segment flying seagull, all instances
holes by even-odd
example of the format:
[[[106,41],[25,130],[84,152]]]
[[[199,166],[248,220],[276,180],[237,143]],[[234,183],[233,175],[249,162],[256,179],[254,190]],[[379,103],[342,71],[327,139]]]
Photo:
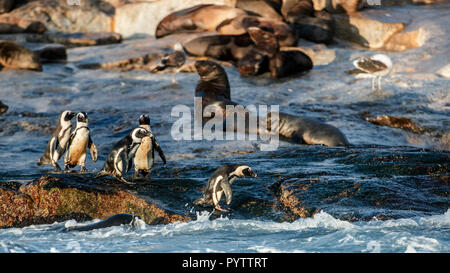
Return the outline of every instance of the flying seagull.
[[[175,68],[174,73],[173,71],[172,83],[177,83],[176,80],[176,75],[179,71],[180,68],[184,65],[186,58],[186,56],[183,48],[181,44],[182,43],[177,42],[173,47],[174,51],[165,54],[161,59],[159,63],[156,67],[151,70],[151,72],[163,71],[167,68]]]
[[[346,71],[349,74],[353,74],[357,79],[364,78],[372,78],[372,91],[376,90],[375,89],[375,79],[378,78],[378,91],[382,90],[381,89],[381,77],[385,76],[391,72],[393,65],[391,59],[387,55],[381,54],[377,54],[369,58],[365,57],[359,58],[352,63],[357,68],[352,70]]]

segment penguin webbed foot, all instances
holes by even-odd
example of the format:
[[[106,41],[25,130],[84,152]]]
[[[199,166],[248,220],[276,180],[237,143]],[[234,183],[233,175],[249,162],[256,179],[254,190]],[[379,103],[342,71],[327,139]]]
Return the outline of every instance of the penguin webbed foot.
[[[63,171],[62,170],[59,165],[55,162],[53,165],[53,166],[55,170],[56,171],[61,172],[59,171]]]
[[[80,173],[86,173],[87,171],[88,170],[84,167],[86,166],[81,166],[80,171]]]
[[[222,208],[218,203],[214,208],[216,210],[223,212],[230,212],[231,210],[230,208],[224,209],[226,208]]]
[[[121,182],[131,185],[135,184],[135,183],[128,181],[124,178],[121,176],[120,177],[116,177],[116,179],[117,179]]]

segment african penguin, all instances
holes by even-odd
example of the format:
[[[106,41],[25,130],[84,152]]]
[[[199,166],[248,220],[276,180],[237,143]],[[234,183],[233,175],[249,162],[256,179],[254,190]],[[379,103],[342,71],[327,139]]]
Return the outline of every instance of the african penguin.
[[[57,162],[62,156],[65,152],[70,137],[72,125],[71,124],[71,120],[76,114],[72,112],[67,110],[60,113],[58,125],[50,139],[47,145],[46,150],[40,159],[37,163],[38,167],[45,164],[50,164],[54,167],[56,171],[61,171],[61,169],[57,163]]]
[[[65,171],[68,172],[69,168],[73,168],[77,165],[81,166],[80,172],[86,172],[85,164],[86,158],[86,154],[87,148],[89,148],[92,160],[95,162],[97,161],[97,150],[95,145],[91,137],[89,128],[88,127],[88,118],[87,113],[83,112],[77,113],[77,120],[76,127],[71,134],[67,146],[67,150],[64,162],[65,164]]]
[[[143,128],[139,127],[132,130],[129,135],[120,140],[113,148],[109,154],[105,162],[103,167],[96,176],[96,178],[106,176],[113,176],[119,180],[125,183],[130,183],[123,178],[123,175],[127,173],[131,167],[134,156],[141,143],[143,137],[150,135],[150,132]]]
[[[183,47],[178,41],[174,46],[174,51],[165,54],[161,59],[159,63],[156,67],[151,70],[151,72],[163,71],[167,68],[175,68],[175,69],[172,75],[172,82],[173,84],[177,83],[176,79],[176,75],[184,64],[186,60],[186,56]]]
[[[148,115],[141,115],[139,118],[139,126],[147,130],[151,135],[142,138],[141,144],[137,150],[134,157],[134,165],[135,171],[134,178],[139,177],[140,173],[145,177],[150,174],[151,174],[151,170],[154,164],[155,158],[154,154],[155,150],[157,151],[164,164],[166,164],[166,159],[164,154],[154,135],[151,130],[150,125],[150,119]]]
[[[214,205],[215,209],[222,211],[228,211],[228,210],[221,208],[219,204],[223,193],[225,193],[227,206],[231,203],[232,199],[232,192],[231,185],[237,177],[252,176],[257,178],[257,174],[249,167],[250,166],[237,164],[229,165],[227,164],[217,169],[209,179],[206,186],[204,190],[203,196],[194,201],[194,204],[199,205],[210,204],[211,200]]]

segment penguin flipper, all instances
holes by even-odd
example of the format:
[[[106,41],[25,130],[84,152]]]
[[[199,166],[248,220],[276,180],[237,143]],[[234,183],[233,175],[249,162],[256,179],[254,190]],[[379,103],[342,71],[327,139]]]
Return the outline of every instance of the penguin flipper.
[[[224,177],[221,182],[221,186],[224,192],[226,199],[227,206],[228,204],[229,206],[232,200],[232,191],[231,186],[229,182],[227,177]]]
[[[96,162],[98,157],[98,154],[97,149],[92,139],[89,134],[89,140],[88,145],[90,152],[91,157],[94,162]]]
[[[152,141],[155,148],[158,152],[158,153],[164,164],[166,164],[166,159],[164,154],[159,144],[153,136]]]

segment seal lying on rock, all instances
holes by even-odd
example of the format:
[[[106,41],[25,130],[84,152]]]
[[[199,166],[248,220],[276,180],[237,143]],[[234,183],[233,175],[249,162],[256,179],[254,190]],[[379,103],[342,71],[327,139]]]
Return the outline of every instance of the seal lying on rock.
[[[254,44],[247,33],[236,35],[212,35],[195,38],[183,44],[184,50],[189,54],[197,56],[204,56],[213,58],[219,60],[237,62],[254,48]]]
[[[265,31],[257,27],[248,27],[247,33],[239,35],[213,35],[196,38],[184,44],[184,48],[186,52],[193,55],[211,57],[218,60],[234,62],[242,75],[258,75],[270,71],[273,78],[285,77],[312,69],[313,65],[311,59],[305,54],[298,50],[281,50],[277,39],[275,35],[269,31]]]
[[[238,62],[237,66],[240,73],[244,75],[255,75],[269,71],[273,78],[277,78],[289,76],[307,71],[313,68],[312,60],[305,54],[299,50],[280,50],[278,41],[274,34],[256,27],[252,27],[248,29],[249,36],[255,45],[254,49]]]
[[[281,138],[288,141],[300,144],[317,144],[329,146],[348,146],[349,143],[345,136],[340,130],[333,126],[310,118],[296,116],[280,112],[279,115],[277,128],[271,128],[267,126],[271,132],[278,132]],[[225,70],[217,63],[210,61],[196,61],[195,66],[200,77],[200,79],[195,90],[195,97],[201,97],[203,109],[209,105],[215,105],[221,108],[226,118],[226,105],[237,105],[237,103],[231,101],[230,88]],[[266,120],[270,124],[272,114],[268,113]],[[247,127],[246,132],[250,131]]]
[[[0,41],[0,69],[3,67],[9,69],[25,69],[29,70],[42,71],[42,66],[39,59],[39,56],[25,47],[12,42],[6,41]]]
[[[136,227],[139,219],[141,219],[139,217],[131,214],[127,214],[123,213],[121,214],[116,214],[104,220],[91,224],[87,225],[70,227],[63,229],[63,232],[76,231],[87,231],[104,228],[115,226],[125,225],[129,225],[132,227]]]
[[[240,9],[227,6],[208,4],[202,4],[174,12],[163,18],[157,25],[155,33],[156,38],[160,38],[175,33],[191,33],[209,31],[214,31],[223,22],[234,18],[240,15],[246,15],[247,13]]]
[[[222,34],[243,34],[247,31],[249,27],[257,27],[262,29],[269,30],[274,34],[279,42],[280,46],[295,46],[298,42],[295,32],[289,25],[281,21],[271,20],[273,19],[255,16],[243,15],[244,16],[239,16],[231,20],[223,22],[220,26],[217,27],[217,31]]]

